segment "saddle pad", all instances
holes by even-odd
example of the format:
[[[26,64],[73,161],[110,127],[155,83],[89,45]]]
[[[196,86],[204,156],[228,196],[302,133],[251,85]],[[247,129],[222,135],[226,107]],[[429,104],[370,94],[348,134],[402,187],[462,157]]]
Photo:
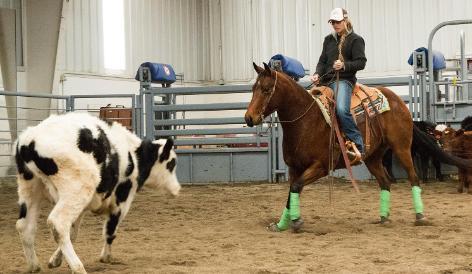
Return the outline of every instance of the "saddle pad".
[[[356,84],[351,100],[351,112],[356,123],[359,123],[365,119],[365,111],[363,103],[367,109],[369,117],[372,117],[376,115],[375,108],[379,114],[390,110],[389,104],[387,98],[378,89]],[[321,87],[316,87],[310,90],[310,93],[320,107],[320,108],[327,123],[331,126],[330,117],[329,104],[331,103],[333,96],[333,91],[328,87],[323,86]],[[367,97],[369,94],[370,100]],[[370,103],[371,100],[374,106]]]
[[[364,107],[361,103],[350,110],[352,114],[355,119],[354,120],[357,124],[365,120],[365,109],[366,107],[368,113],[367,113],[369,117],[373,117],[377,114],[376,113],[380,114],[382,113],[390,110],[389,104],[387,99],[378,89],[377,92],[377,98],[373,100],[372,99],[372,104],[368,101],[366,102]]]

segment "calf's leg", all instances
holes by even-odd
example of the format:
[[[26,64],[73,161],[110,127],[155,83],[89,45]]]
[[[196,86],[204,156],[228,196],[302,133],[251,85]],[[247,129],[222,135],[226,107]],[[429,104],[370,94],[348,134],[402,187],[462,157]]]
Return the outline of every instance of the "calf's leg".
[[[18,182],[18,191],[20,211],[19,218],[16,223],[16,228],[19,233],[28,267],[28,272],[40,272],[40,267],[36,253],[34,248],[37,220],[39,213],[40,205],[43,198],[43,189],[44,187],[39,179],[34,177],[26,181],[22,175],[18,175],[17,184]]]
[[[59,267],[62,263],[62,259],[63,255],[61,250],[59,246],[49,259],[48,266],[50,268],[54,268]],[[71,242],[75,242],[76,237],[77,239],[79,229],[84,213],[82,213],[72,225],[71,230]]]
[[[95,192],[95,188],[89,178],[77,178],[66,180],[67,176],[62,177],[64,178],[55,178],[54,185],[58,192],[59,199],[50,214],[47,222],[53,234],[54,238],[73,273],[86,273],[83,265],[76,253],[71,242],[71,228],[73,223],[76,222],[79,217],[90,202]]]

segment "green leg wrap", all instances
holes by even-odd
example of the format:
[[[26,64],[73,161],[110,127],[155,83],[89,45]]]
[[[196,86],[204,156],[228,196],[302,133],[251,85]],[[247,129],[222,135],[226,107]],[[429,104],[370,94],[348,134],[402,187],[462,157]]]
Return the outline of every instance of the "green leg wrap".
[[[386,190],[381,190],[380,195],[380,216],[383,217],[387,217],[389,216],[390,206],[390,191]]]
[[[421,197],[421,188],[418,186],[413,186],[412,189],[412,193],[414,208],[416,213],[423,213],[423,205]]]
[[[277,224],[278,229],[282,231],[288,229],[290,224],[290,220],[289,209],[285,208],[284,209],[282,215],[280,218],[280,220]]]
[[[290,195],[290,207],[289,211],[290,219],[293,220],[300,218],[300,204],[299,193],[295,193],[291,192]]]

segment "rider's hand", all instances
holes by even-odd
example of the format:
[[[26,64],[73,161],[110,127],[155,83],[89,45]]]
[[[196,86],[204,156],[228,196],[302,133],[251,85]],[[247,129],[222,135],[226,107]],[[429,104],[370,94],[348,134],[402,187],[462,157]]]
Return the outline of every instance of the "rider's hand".
[[[344,63],[342,61],[338,60],[336,60],[333,65],[333,69],[336,71],[340,70],[344,68]]]
[[[310,77],[309,79],[315,84],[319,84],[320,78],[319,80],[319,75],[317,74],[315,74],[311,76]]]

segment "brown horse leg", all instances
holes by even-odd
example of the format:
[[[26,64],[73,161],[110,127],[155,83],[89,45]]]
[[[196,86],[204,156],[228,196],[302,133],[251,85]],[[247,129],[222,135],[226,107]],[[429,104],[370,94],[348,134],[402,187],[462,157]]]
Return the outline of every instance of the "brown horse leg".
[[[415,171],[412,160],[410,150],[405,147],[399,148],[397,147],[392,149],[399,160],[401,164],[407,172],[408,176],[408,180],[409,180],[412,187],[412,191],[413,201],[416,217],[415,225],[426,225],[430,223],[426,221],[424,216],[423,209],[423,205],[421,197],[421,193],[420,182]]]
[[[465,174],[465,187],[467,188],[468,192],[468,194],[472,194],[472,189],[470,185],[472,182],[472,173],[470,172],[469,172]]]
[[[305,185],[309,184],[314,182],[320,178],[325,176],[329,173],[323,168],[323,166],[320,161],[315,161],[310,167],[306,169],[300,177],[294,180],[290,186],[290,190],[289,199],[287,203],[289,207],[290,217],[291,221],[291,227],[294,232],[298,232],[303,224],[304,223],[300,215],[300,206],[299,197]]]
[[[371,173],[371,174],[375,176],[378,182],[380,189],[381,189],[380,194],[380,221],[375,223],[383,224],[390,221],[388,218],[390,214],[390,188],[392,181],[390,177],[386,171],[382,163],[383,153],[377,153],[374,158],[369,158],[366,163],[367,167]]]
[[[289,212],[290,206],[290,188],[289,190],[287,202],[282,214],[278,223],[274,222],[269,224],[267,227],[268,230],[274,232],[281,232],[288,229],[290,226],[291,221],[290,218]],[[289,167],[289,184],[292,185],[292,182],[301,176],[301,174],[294,169]]]
[[[459,181],[457,189],[458,193],[462,193],[464,191],[465,183],[467,179],[467,174],[465,170],[460,168],[459,167],[458,175]]]
[[[289,195],[287,202],[286,207],[279,223],[277,224],[271,224],[268,228],[272,231],[282,231],[289,228],[285,226],[287,220],[290,222],[290,226],[294,232],[298,232],[303,224],[304,223],[300,215],[300,202],[299,198],[304,186],[313,182],[322,177],[326,176],[327,172],[319,161],[313,163],[310,167],[305,170],[301,176],[293,176],[291,179]]]

